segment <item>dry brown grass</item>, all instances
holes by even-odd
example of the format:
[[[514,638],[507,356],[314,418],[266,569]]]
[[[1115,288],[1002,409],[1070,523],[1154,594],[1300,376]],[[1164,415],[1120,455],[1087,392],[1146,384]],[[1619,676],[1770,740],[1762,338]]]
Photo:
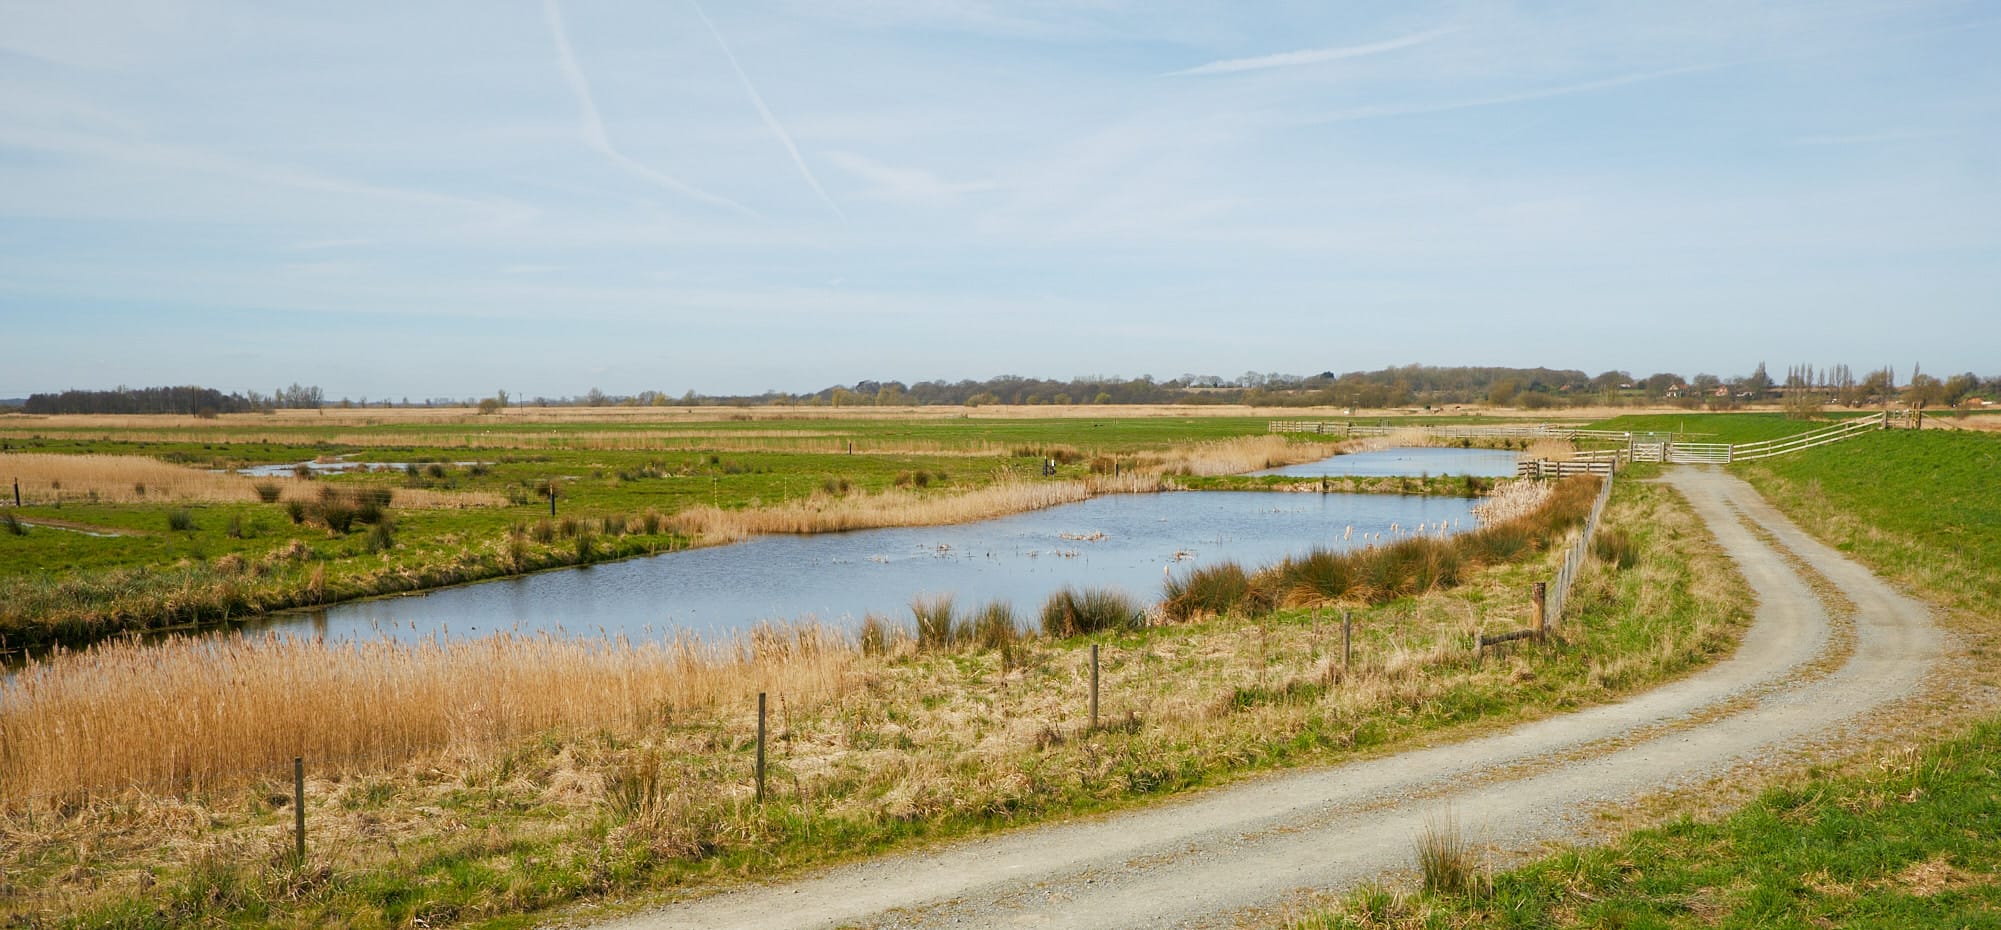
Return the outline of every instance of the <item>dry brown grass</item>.
[[[1198,443],[1135,456],[1134,466],[1141,471],[1157,474],[1203,476],[1237,474],[1269,468],[1320,460],[1343,450],[1345,446],[1292,440],[1280,435],[1259,435]]]
[[[798,699],[817,700],[839,693],[857,654],[841,634],[814,626],[765,629],[711,648],[689,638],[662,644],[511,635],[409,644],[383,640],[358,643],[279,638],[172,639],[156,645],[109,643],[36,664],[0,689],[0,782],[8,799],[32,796],[71,798],[117,786],[196,792],[252,773],[280,771],[295,755],[313,758],[318,769],[379,766],[447,748],[463,751],[554,728],[607,727],[626,732],[783,686]]]
[[[1080,501],[1103,493],[1139,493],[1166,489],[1161,480],[1144,474],[1032,483],[1007,476],[991,485],[959,493],[942,493],[894,488],[878,494],[840,496],[823,494],[747,510],[728,510],[699,505],[673,515],[667,522],[675,531],[711,542],[731,541],[761,534],[801,534],[885,527],[935,525],[974,521]]]
[[[1482,525],[1494,525],[1504,523],[1530,515],[1540,509],[1553,493],[1552,482],[1533,479],[1515,479],[1499,482],[1489,495],[1472,509]]]
[[[1521,457],[1528,460],[1568,461],[1576,455],[1575,445],[1569,440],[1550,438],[1542,438],[1531,442]]]
[[[173,502],[258,502],[257,484],[273,484],[281,488],[281,500],[318,501],[323,484],[293,477],[255,478],[170,464],[149,457],[126,455],[69,455],[34,453],[0,453],[0,477],[19,479],[24,503],[45,503],[86,499],[112,503]],[[398,488],[393,495],[396,507],[440,509],[505,505],[506,501],[500,495],[484,492],[459,492]]]
[[[1081,501],[1103,494],[1152,492],[1175,489],[1171,476],[1229,474],[1325,458],[1332,446],[1291,441],[1281,436],[1257,436],[1203,443],[1135,457],[1119,475],[1097,474],[1066,481],[1027,481],[1006,473],[987,486],[954,494],[897,488],[870,495],[820,495],[739,511],[699,505],[677,513],[669,521],[675,531],[711,542],[731,541],[761,534],[800,534],[886,527],[933,525],[969,522]]]

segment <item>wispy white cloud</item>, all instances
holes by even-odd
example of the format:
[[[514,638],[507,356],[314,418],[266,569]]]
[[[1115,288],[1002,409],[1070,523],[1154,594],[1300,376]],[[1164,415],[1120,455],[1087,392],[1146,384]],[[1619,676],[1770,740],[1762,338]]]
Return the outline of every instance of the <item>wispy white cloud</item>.
[[[1453,28],[1447,27],[1422,32],[1380,42],[1358,45],[1303,50],[1253,57],[1212,61],[1195,67],[1171,72],[1163,76],[1194,76],[1228,74],[1305,66],[1340,60],[1371,56],[1425,44],[1454,32]]]
[[[805,162],[791,135],[775,116],[741,65],[721,33],[706,14],[698,0],[690,0],[692,5],[725,55],[747,94],[751,99],[765,124],[779,140],[802,176],[828,208],[846,221],[846,215],[825,190]]]
[[[841,168],[875,185],[869,196],[896,201],[937,203],[953,201],[964,195],[994,190],[999,186],[994,180],[958,182],[945,181],[935,174],[919,169],[893,167],[852,152],[836,151],[827,153],[828,159]]]
[[[1883,144],[1936,138],[1947,134],[1939,131],[1911,130],[1887,130],[1883,131],[1848,134],[1831,134],[1806,136],[1795,139],[1794,144],[1812,146],[1838,146]]]
[[[1698,64],[1640,72],[1528,91],[1427,103],[1391,104],[1358,107],[1310,117],[1300,121],[1309,124],[1330,123],[1444,112],[1515,104],[1587,93],[1678,76],[1717,70],[1728,66],[1721,64]]]
[[[751,210],[736,201],[695,187],[673,176],[645,165],[629,157],[613,145],[603,122],[588,80],[577,60],[568,37],[564,21],[556,0],[544,0],[545,17],[558,53],[559,65],[579,105],[582,122],[582,135],[587,145],[624,170],[652,183],[701,202],[733,209],[748,214]]]
[[[446,208],[476,213],[490,223],[511,226],[529,221],[539,213],[535,208],[512,201],[457,196],[413,188],[395,187],[321,173],[314,170],[254,160],[219,151],[127,137],[111,137],[88,133],[0,124],[0,147],[13,147],[76,156],[94,161],[126,164],[226,179],[238,184],[249,183],[426,208]]]

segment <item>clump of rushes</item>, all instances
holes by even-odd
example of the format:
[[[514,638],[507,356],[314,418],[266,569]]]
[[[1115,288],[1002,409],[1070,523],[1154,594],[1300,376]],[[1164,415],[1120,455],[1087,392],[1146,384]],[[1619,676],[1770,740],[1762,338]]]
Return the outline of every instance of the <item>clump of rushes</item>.
[[[1637,560],[1638,554],[1637,547],[1629,534],[1622,529],[1607,527],[1600,530],[1596,535],[1594,541],[1594,552],[1601,561],[1621,569],[1631,568]]]
[[[950,648],[954,644],[955,634],[953,599],[947,595],[924,595],[913,600],[910,606],[915,620],[918,649],[926,651],[940,651]]]
[[[1424,888],[1435,895],[1477,895],[1485,889],[1486,881],[1474,858],[1474,848],[1466,839],[1455,816],[1449,811],[1428,819],[1416,842],[1415,857],[1423,878]]]
[[[388,520],[382,520],[373,524],[366,538],[366,549],[372,553],[379,553],[394,547],[394,530],[392,522]]]
[[[1272,603],[1255,605],[1260,609],[1272,606],[1308,606],[1343,599],[1380,603],[1455,585],[1468,572],[1484,566],[1503,563],[1554,544],[1569,529],[1582,523],[1596,494],[1598,477],[1580,476],[1554,483],[1545,496],[1543,506],[1530,512],[1451,537],[1412,536],[1381,545],[1343,552],[1317,550],[1284,560],[1259,572],[1251,581],[1249,597],[1265,596]]]
[[[1049,636],[1066,637],[1108,631],[1126,631],[1137,630],[1145,625],[1145,613],[1131,597],[1121,592],[1107,589],[1089,589],[1081,591],[1067,586],[1048,597],[1040,617],[1043,632]]]
[[[1170,577],[1164,582],[1161,609],[1163,615],[1172,620],[1185,621],[1226,614],[1242,605],[1250,591],[1250,577],[1240,565],[1234,562],[1223,562],[1213,565],[1196,568],[1181,578]]]
[[[27,530],[15,514],[8,512],[0,515],[0,529],[9,535],[20,536],[27,536]]]
[[[959,638],[976,644],[980,649],[993,650],[1004,649],[1015,642],[1020,632],[1012,606],[1005,601],[993,600],[984,605],[970,617],[966,624],[966,632]]]
[[[544,544],[552,542],[557,534],[556,524],[547,518],[542,518],[535,523],[529,531],[529,535],[535,542]]]
[[[167,513],[167,521],[170,530],[180,532],[193,531],[195,527],[191,512],[184,508],[178,508]]]
[[[864,655],[879,656],[885,653],[890,647],[890,636],[888,624],[878,614],[868,613],[864,617],[858,633],[858,643]]]
[[[260,501],[264,503],[275,503],[279,501],[282,494],[282,486],[274,482],[267,482],[254,483],[253,488]]]

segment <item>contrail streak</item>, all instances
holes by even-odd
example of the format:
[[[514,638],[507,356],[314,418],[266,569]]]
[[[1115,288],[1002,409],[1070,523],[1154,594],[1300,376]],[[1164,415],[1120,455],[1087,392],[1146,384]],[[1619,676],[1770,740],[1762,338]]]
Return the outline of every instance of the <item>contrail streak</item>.
[[[582,134],[587,145],[621,168],[645,180],[696,200],[750,214],[750,210],[736,201],[694,187],[672,176],[644,165],[625,155],[610,140],[597,107],[588,81],[577,61],[568,38],[562,15],[555,0],[544,0],[544,12],[558,53],[560,67],[580,107],[582,120]]]
[[[1426,43],[1454,32],[1453,28],[1441,28],[1370,44],[1340,47],[1312,49],[1247,58],[1214,61],[1195,67],[1167,73],[1167,77],[1226,74],[1294,67],[1380,54]]]
[[[767,126],[784,146],[801,175],[829,208],[845,222],[846,214],[827,193],[804,161],[791,135],[774,115],[742,67],[728,44],[708,16],[698,0],[690,0],[691,4],[725,54],[742,85]]]

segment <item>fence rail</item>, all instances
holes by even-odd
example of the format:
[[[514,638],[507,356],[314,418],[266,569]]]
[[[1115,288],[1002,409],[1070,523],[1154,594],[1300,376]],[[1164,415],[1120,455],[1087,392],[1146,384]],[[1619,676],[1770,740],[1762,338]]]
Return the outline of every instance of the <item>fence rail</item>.
[[[1517,476],[1523,478],[1547,479],[1568,477],[1573,475],[1588,474],[1610,476],[1614,471],[1616,460],[1611,458],[1580,459],[1566,461],[1544,460],[1525,460],[1517,462]]]
[[[1569,439],[1593,439],[1627,441],[1631,435],[1627,432],[1550,426],[1546,424],[1523,426],[1508,426],[1358,425],[1344,422],[1268,420],[1268,432],[1356,436],[1383,436],[1408,432],[1417,432],[1441,438],[1524,439],[1550,438]]]
[[[1732,447],[1733,460],[1751,460],[1795,452],[1844,440],[1866,432],[1889,428],[1889,412],[1855,419],[1820,429],[1783,438],[1736,445]]]

